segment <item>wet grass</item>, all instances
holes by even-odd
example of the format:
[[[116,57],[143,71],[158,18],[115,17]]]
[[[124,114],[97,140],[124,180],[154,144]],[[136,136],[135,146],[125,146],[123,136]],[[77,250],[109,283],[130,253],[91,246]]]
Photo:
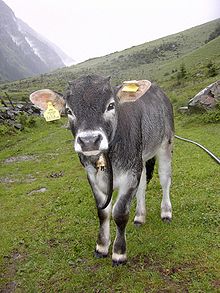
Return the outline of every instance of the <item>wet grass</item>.
[[[13,136],[5,136],[0,143],[0,221],[1,225],[0,234],[0,292],[197,292],[216,292],[220,289],[219,218],[219,209],[220,179],[219,166],[204,152],[192,145],[176,140],[173,158],[173,182],[172,187],[173,221],[169,226],[160,220],[160,209],[161,191],[156,171],[149,185],[147,196],[148,215],[146,224],[138,230],[133,226],[135,204],[132,205],[131,214],[127,229],[128,261],[126,266],[112,268],[110,257],[104,260],[96,259],[93,256],[98,226],[95,204],[84,172],[73,149],[71,132],[63,128],[64,120],[55,123],[47,124],[43,121],[34,128]],[[180,135],[194,139],[202,143],[219,156],[220,147],[220,124],[201,125],[194,123],[188,123],[182,118],[176,117],[176,132]],[[112,222],[111,236],[114,240],[115,226]]]

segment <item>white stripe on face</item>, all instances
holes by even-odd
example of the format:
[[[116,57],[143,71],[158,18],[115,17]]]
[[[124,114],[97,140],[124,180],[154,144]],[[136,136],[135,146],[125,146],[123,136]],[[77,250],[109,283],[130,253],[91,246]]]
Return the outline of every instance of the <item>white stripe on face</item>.
[[[108,149],[108,140],[105,133],[101,130],[95,130],[81,131],[79,130],[76,136],[75,141],[74,147],[76,152],[84,154],[86,156],[91,156],[98,155],[99,153]],[[88,151],[83,152],[82,149],[81,145],[78,142],[78,138],[93,137],[98,137],[100,134],[101,138],[101,142],[98,150],[94,150]]]

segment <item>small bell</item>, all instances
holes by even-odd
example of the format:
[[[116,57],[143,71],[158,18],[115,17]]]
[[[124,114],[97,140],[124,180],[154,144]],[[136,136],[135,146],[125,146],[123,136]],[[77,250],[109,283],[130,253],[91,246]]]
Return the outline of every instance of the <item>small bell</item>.
[[[103,154],[102,153],[96,163],[96,167],[98,170],[105,171],[107,165],[106,160]]]

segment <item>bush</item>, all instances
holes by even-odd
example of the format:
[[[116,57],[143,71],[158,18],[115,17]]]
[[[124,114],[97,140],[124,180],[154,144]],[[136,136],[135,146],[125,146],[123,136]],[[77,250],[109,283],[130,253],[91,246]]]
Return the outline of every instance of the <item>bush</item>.
[[[211,33],[207,41],[205,42],[207,43],[216,38],[219,36],[220,36],[220,24],[218,24],[214,31]]]
[[[206,67],[208,68],[208,72],[207,73],[208,77],[213,77],[217,75],[217,70],[215,64],[211,61],[210,60]]]
[[[0,137],[5,135],[6,134],[12,134],[16,132],[14,128],[10,127],[9,125],[1,124],[0,127]]]
[[[31,128],[34,127],[36,124],[36,118],[33,116],[29,116],[25,113],[21,113],[18,115],[17,122],[20,123],[24,128],[27,127]]]
[[[216,107],[216,109],[208,111],[203,115],[203,122],[206,123],[219,123],[220,121],[220,103],[218,103]]]
[[[187,73],[186,68],[184,63],[182,63],[180,67],[180,69],[177,73],[177,84],[179,85],[186,79]]]

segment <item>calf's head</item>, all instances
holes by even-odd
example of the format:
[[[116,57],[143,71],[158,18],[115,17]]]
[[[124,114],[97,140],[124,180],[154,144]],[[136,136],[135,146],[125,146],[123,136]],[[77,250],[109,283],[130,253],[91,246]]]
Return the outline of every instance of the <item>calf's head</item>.
[[[69,86],[66,93],[63,97],[61,95],[49,90],[43,90],[35,92],[30,96],[31,101],[45,111],[46,104],[50,101],[56,109],[56,104],[62,104],[69,118],[70,128],[75,138],[75,151],[86,156],[93,156],[107,151],[114,136],[117,125],[117,118],[118,102],[113,89],[110,83],[110,78],[106,78],[96,75],[91,75],[87,76],[83,76],[69,83]]]

